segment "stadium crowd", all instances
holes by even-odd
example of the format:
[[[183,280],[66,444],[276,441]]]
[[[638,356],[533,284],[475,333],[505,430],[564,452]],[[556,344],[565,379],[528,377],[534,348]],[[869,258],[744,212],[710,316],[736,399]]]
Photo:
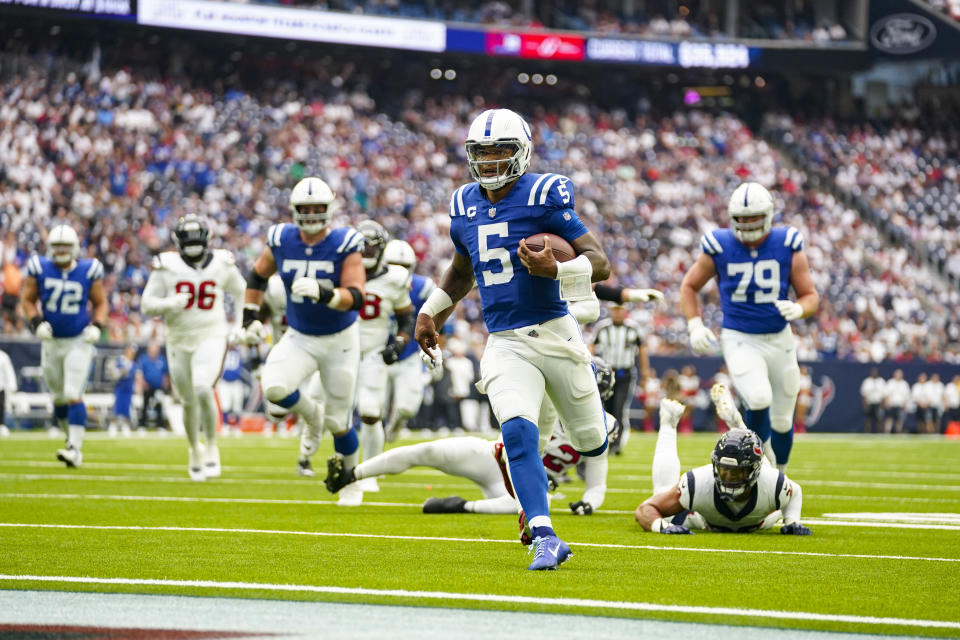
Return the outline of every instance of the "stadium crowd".
[[[420,260],[417,271],[436,277],[449,259],[443,252],[449,193],[468,178],[463,149],[465,127],[485,102],[456,95],[426,98],[415,88],[391,96],[388,107],[376,103],[360,82],[349,83],[349,62],[316,82],[324,91],[296,91],[292,85],[247,93],[235,88],[221,92],[175,81],[47,59],[45,69],[34,58],[6,80],[0,115],[0,222],[4,230],[4,334],[28,334],[16,311],[17,283],[29,253],[44,249],[45,232],[56,218],[76,226],[88,252],[104,261],[110,304],[109,336],[117,342],[163,339],[162,324],[139,315],[139,296],[152,254],[171,245],[170,229],[180,215],[195,211],[213,222],[213,246],[232,249],[245,273],[262,247],[267,226],[286,217],[288,187],[305,174],[323,175],[340,196],[339,223],[373,218],[413,245]],[[578,210],[599,234],[611,259],[615,284],[665,290],[668,304],[633,309],[634,318],[648,329],[647,344],[652,354],[687,353],[685,324],[677,308],[679,279],[698,253],[700,234],[726,222],[726,201],[735,183],[748,178],[769,186],[778,196],[779,222],[802,229],[813,275],[824,298],[817,319],[798,324],[800,360],[960,359],[957,337],[958,296],[899,246],[888,244],[881,232],[827,192],[808,185],[808,174],[787,164],[779,152],[757,136],[735,115],[680,110],[663,117],[602,109],[573,101],[529,110],[535,129],[537,169],[570,175],[575,185]],[[458,311],[455,334],[476,353],[485,339],[477,300],[468,300]],[[720,313],[714,289],[703,316],[716,326]]]

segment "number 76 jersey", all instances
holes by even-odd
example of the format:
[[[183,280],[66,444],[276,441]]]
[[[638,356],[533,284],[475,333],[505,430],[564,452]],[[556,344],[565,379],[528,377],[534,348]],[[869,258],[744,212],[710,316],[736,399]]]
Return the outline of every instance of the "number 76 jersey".
[[[235,309],[239,309],[242,305],[246,283],[231,253],[225,250],[212,250],[197,267],[187,263],[177,251],[169,251],[158,254],[154,259],[152,271],[142,294],[143,298],[151,297],[164,298],[179,293],[187,293],[189,298],[184,308],[172,310],[164,314],[167,330],[167,341],[172,344],[195,343],[211,335],[226,336],[228,332],[224,302],[224,292],[228,293],[233,299]]]
[[[794,227],[774,227],[760,246],[752,249],[740,242],[730,229],[717,229],[706,233],[701,240],[701,248],[713,260],[717,276],[723,314],[723,327],[749,334],[772,334],[782,331],[787,323],[773,303],[778,300],[786,299],[789,291],[793,254],[803,250],[803,235]]]

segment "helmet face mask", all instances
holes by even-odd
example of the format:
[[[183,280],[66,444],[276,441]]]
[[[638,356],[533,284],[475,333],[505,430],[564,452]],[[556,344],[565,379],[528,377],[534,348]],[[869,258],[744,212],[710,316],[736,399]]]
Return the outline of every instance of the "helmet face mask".
[[[592,364],[594,368],[598,390],[600,394],[601,399],[605,401],[612,397],[614,390],[614,378],[613,371],[609,364],[598,356],[592,357]]]
[[[380,224],[372,220],[365,220],[358,225],[357,229],[364,237],[362,256],[363,265],[368,274],[372,275],[380,271],[384,262],[384,254],[390,236]]]
[[[204,221],[198,216],[194,214],[187,214],[179,219],[174,236],[175,243],[180,254],[186,260],[196,262],[202,259],[207,253],[209,231]]]
[[[770,193],[761,184],[754,182],[748,182],[740,185],[731,195],[728,205],[728,211],[735,236],[742,242],[756,242],[762,239],[771,229],[774,211],[774,202]]]
[[[56,225],[50,232],[47,239],[48,244],[50,248],[51,258],[56,266],[62,268],[66,268],[76,260],[79,255],[79,239],[74,229],[67,225]]]
[[[307,177],[298,182],[290,192],[290,206],[293,216],[294,223],[302,230],[310,235],[319,233],[329,224],[334,201],[336,196],[327,184],[318,177]]]
[[[748,429],[738,428],[726,432],[718,439],[711,457],[714,473],[716,488],[722,500],[731,501],[741,499],[748,495],[755,485],[759,476],[763,457],[762,443],[754,432]]]
[[[493,190],[499,189],[521,176],[527,171],[532,153],[532,138],[529,125],[517,114],[507,109],[492,109],[481,113],[471,124],[465,146],[470,173],[473,179],[486,189]]]

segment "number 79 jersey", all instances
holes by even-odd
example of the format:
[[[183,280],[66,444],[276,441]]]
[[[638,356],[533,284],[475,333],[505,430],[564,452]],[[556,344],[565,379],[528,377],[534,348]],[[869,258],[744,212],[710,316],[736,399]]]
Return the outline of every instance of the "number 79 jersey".
[[[705,234],[701,241],[701,248],[713,260],[717,275],[723,315],[723,327],[745,333],[756,334],[778,333],[788,324],[773,304],[776,300],[787,299],[793,255],[803,249],[803,236],[795,227],[774,227],[760,246],[753,249],[746,246],[735,237],[731,229],[716,229]]]
[[[163,315],[167,327],[167,341],[172,344],[194,343],[210,335],[227,335],[226,311],[224,305],[224,292],[231,295],[235,308],[241,307],[246,284],[231,252],[223,250],[212,250],[202,264],[195,266],[186,263],[177,251],[169,251],[158,254],[153,261],[152,270],[141,297],[165,298],[180,293],[188,293],[189,299],[183,308],[171,310]]]
[[[80,334],[90,321],[87,305],[90,289],[94,281],[102,278],[104,271],[101,262],[94,258],[82,258],[77,260],[72,270],[64,271],[56,266],[49,257],[35,255],[28,261],[27,274],[36,280],[38,294],[44,320],[50,323],[55,338],[71,338]]]
[[[451,225],[450,234],[457,252],[471,259],[482,302],[483,316],[489,332],[496,332],[545,322],[567,314],[567,304],[560,298],[559,281],[531,275],[516,256],[520,240],[536,233],[553,233],[571,242],[589,232],[574,210],[574,188],[569,178],[556,174],[525,174],[516,181],[506,197],[494,204],[489,201],[478,183],[471,183],[458,188],[452,196],[450,206]]]

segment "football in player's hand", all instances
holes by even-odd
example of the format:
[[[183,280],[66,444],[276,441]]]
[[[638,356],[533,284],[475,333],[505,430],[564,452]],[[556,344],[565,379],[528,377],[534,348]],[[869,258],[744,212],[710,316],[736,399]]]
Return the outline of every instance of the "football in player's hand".
[[[544,246],[544,238],[549,237],[553,255],[557,262],[565,262],[576,258],[576,253],[571,244],[558,235],[547,233],[538,233],[525,238],[525,243],[528,249],[534,252],[539,252],[543,250]]]

